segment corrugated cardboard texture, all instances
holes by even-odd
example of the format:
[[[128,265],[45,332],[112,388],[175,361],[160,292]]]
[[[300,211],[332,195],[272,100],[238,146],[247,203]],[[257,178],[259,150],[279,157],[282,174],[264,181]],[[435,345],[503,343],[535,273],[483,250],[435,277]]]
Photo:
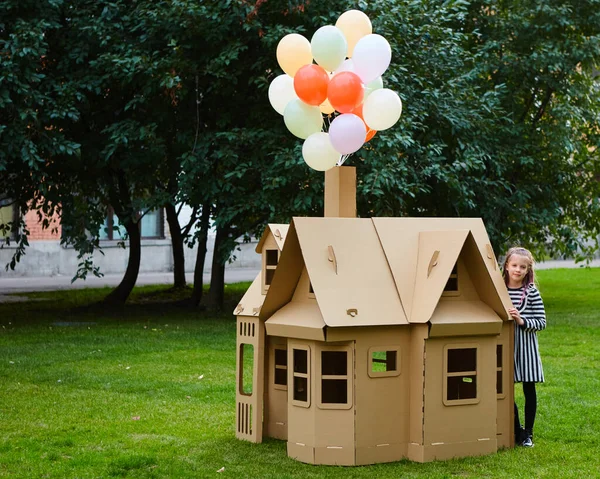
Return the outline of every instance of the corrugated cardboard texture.
[[[415,279],[415,286],[412,311],[409,319],[411,323],[424,323],[429,320],[441,296],[453,268],[457,261],[465,240],[469,232],[468,230],[453,230],[451,231],[423,231],[419,234],[417,268]]]
[[[297,233],[304,259],[323,318],[327,325],[333,327],[408,324],[385,257],[373,224],[369,219],[317,218],[294,218],[293,225]],[[328,245],[332,247],[336,261],[330,261]],[[356,310],[356,315],[350,316],[349,310]],[[292,237],[289,233],[287,242],[291,243]]]
[[[410,384],[409,397],[410,405],[410,418],[409,443],[423,446],[424,399],[425,389],[425,344],[428,333],[428,325],[424,324],[411,325],[410,332],[411,332],[410,341],[410,361],[409,366]]]
[[[324,216],[329,217],[352,218],[356,218],[356,167],[344,166],[333,168],[325,172],[325,193]]]
[[[430,337],[449,336],[488,335],[496,335],[500,333],[503,322],[493,310],[483,302],[478,301],[440,301],[437,306],[431,318]]]

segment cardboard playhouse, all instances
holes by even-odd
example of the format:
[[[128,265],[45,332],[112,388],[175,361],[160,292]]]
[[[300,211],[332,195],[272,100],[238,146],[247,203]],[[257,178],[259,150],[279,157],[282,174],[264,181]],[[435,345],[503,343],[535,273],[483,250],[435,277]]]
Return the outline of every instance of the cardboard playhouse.
[[[406,459],[420,462],[493,453],[500,448],[514,446],[513,403],[513,324],[507,312],[511,303],[482,220],[462,218],[355,218],[355,168],[341,167],[326,172],[325,218],[293,218],[291,225],[269,225],[255,250],[262,255],[263,268],[233,313],[237,316],[236,437],[258,443],[266,436],[287,441],[287,455],[303,462],[317,464],[361,465]]]

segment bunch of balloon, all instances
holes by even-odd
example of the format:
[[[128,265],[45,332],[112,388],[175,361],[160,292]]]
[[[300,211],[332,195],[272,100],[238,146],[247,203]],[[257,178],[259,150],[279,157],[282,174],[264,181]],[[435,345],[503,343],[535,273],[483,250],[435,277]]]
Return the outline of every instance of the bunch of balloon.
[[[397,93],[383,87],[382,77],[391,63],[391,47],[383,36],[372,33],[372,24],[367,15],[357,10],[349,10],[341,15],[334,26],[330,25],[319,28],[314,34],[310,42],[302,35],[294,33],[284,36],[279,42],[276,54],[279,65],[285,73],[276,77],[270,85],[268,94],[270,103],[277,112],[283,116],[285,125],[292,134],[304,140],[302,151],[305,162],[315,170],[324,171],[342,164],[349,155],[357,151],[379,131],[391,128],[399,119],[402,112],[402,103]]]

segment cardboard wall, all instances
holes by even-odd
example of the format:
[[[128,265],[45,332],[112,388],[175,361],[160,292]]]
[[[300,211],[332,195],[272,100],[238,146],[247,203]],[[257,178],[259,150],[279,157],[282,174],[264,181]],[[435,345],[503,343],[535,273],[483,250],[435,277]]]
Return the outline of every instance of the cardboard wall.
[[[514,345],[514,328],[515,326],[513,321],[504,321],[501,333],[497,339],[497,343],[502,345],[502,394],[498,395],[497,404],[497,436],[498,448],[506,448],[514,446],[514,361],[513,357]]]
[[[287,358],[287,339],[279,337],[269,336],[267,339],[267,346],[265,349],[267,356],[265,359],[265,389],[264,420],[264,436],[282,440],[287,440],[288,436],[288,385],[276,384],[275,380],[276,362],[276,350],[280,351],[284,350]],[[288,379],[287,369],[285,375]]]
[[[435,338],[426,340],[424,426],[424,460],[447,459],[452,457],[488,454],[497,451],[496,432],[497,400],[496,395],[496,352],[497,336],[475,336],[455,338]],[[446,348],[462,348],[477,348],[477,398],[470,404],[470,400],[458,401],[457,406],[444,402],[444,375]]]
[[[410,326],[399,326],[397,327],[363,328],[356,332],[356,378],[355,382],[356,412],[356,464],[364,464],[397,461],[406,457],[409,434],[410,346]],[[387,376],[369,375],[370,361],[373,351],[398,350],[397,359],[398,374]]]

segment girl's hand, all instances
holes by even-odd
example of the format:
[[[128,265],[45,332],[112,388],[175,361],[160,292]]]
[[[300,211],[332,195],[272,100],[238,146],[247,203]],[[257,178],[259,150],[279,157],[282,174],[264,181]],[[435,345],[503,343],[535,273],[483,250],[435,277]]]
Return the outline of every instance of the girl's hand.
[[[518,325],[523,326],[525,323],[523,319],[521,317],[517,309],[515,308],[509,308],[508,311],[509,315],[516,321]]]

